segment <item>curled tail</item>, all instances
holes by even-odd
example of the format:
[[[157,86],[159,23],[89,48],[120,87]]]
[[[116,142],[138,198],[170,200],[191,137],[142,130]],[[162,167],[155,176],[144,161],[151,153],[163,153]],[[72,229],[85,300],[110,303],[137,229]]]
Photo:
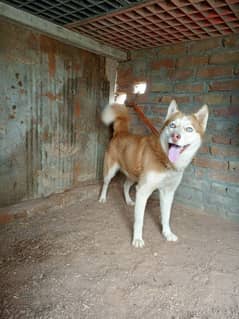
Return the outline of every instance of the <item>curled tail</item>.
[[[128,111],[125,105],[123,104],[119,104],[116,103],[108,105],[103,111],[102,114],[102,120],[104,124],[109,125],[114,122],[113,126],[114,130],[114,135],[117,134],[121,132],[128,132],[129,130],[129,118]]]

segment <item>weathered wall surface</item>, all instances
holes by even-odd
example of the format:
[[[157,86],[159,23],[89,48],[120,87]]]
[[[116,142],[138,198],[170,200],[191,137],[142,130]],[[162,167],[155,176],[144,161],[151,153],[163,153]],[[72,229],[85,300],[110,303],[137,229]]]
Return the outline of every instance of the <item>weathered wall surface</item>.
[[[106,74],[106,67],[111,69],[113,75],[116,69],[116,63],[86,51],[71,47],[36,32],[32,32],[26,28],[4,21],[0,21],[0,73],[1,77],[0,94],[0,206],[11,204],[23,199],[34,198],[65,190],[80,181],[94,179],[100,174],[99,160],[97,154],[102,157],[102,150],[107,132],[102,128],[98,118],[100,109],[109,99],[110,84]]]
[[[227,36],[229,37],[211,39],[204,41],[192,42],[149,50],[141,50],[132,52],[132,59],[120,65],[118,77],[118,90],[126,92],[130,96],[134,82],[141,81],[147,81],[148,87],[146,94],[140,97],[138,101],[147,116],[154,122],[157,127],[161,125],[166,113],[166,109],[171,99],[175,98],[183,111],[188,112],[194,111],[205,102],[209,105],[210,114],[207,133],[203,144],[193,164],[187,169],[185,176],[176,196],[177,200],[187,205],[239,220],[239,76],[239,35]],[[146,130],[139,121],[135,121],[135,129],[138,132]]]

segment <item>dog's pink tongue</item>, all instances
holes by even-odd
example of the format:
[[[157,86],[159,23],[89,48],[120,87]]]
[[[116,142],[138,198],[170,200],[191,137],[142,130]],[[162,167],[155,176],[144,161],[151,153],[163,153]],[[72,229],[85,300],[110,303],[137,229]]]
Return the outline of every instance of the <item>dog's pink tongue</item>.
[[[179,147],[175,145],[171,145],[169,149],[168,156],[169,160],[173,163],[174,163],[178,160],[180,153],[180,147]]]

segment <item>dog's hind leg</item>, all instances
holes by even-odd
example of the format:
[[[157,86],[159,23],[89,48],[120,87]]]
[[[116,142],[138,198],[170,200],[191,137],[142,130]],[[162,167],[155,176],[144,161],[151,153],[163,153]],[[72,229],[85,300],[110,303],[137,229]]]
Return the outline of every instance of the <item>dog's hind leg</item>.
[[[134,183],[134,182],[127,178],[124,184],[124,188],[123,186],[125,200],[128,206],[129,205],[134,206],[135,204],[135,203],[131,198],[129,194],[130,188]]]
[[[104,165],[104,181],[101,193],[99,200],[99,202],[103,203],[106,202],[106,199],[108,187],[111,180],[116,174],[118,172],[119,168],[119,167],[118,163],[113,161],[108,154],[108,153],[105,154]]]

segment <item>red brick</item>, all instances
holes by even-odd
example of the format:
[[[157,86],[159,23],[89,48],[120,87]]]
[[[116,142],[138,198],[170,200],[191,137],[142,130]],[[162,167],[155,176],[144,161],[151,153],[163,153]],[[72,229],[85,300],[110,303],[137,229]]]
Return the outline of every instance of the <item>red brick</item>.
[[[165,82],[159,81],[161,82],[154,82],[152,83],[150,88],[148,89],[152,92],[171,92],[173,87],[172,84],[172,83]]]
[[[28,212],[24,210],[25,211],[21,211],[16,214],[15,213],[15,217],[14,215],[15,219],[27,218],[28,216]]]
[[[181,92],[192,92],[194,93],[203,92],[203,87],[204,87],[203,83],[196,84],[192,84],[188,83],[190,84],[176,84],[175,89],[176,91]]]
[[[229,169],[233,171],[239,171],[239,160],[237,161],[229,161]]]
[[[189,104],[191,101],[189,96],[174,96],[174,98],[180,106],[180,104]]]
[[[156,118],[152,119],[153,124],[156,126],[160,125],[161,126],[164,122],[164,117],[163,119],[161,118]],[[164,114],[165,117],[166,113],[166,111]]]
[[[239,66],[236,66],[234,69],[233,75],[234,74],[237,78],[239,75]]]
[[[207,144],[211,143],[211,137],[208,132],[206,135],[205,133],[203,140],[205,145],[209,145]]]
[[[231,138],[229,137],[223,136],[217,135],[219,136],[213,136],[212,138],[212,142],[219,144],[231,144]]]
[[[194,97],[195,102],[203,104],[204,103],[211,105],[225,105],[230,104],[230,96],[229,96],[222,94],[216,94],[210,93],[212,94],[206,94]]]
[[[151,109],[151,107],[147,105],[142,105],[144,106],[140,106],[140,107],[144,114],[145,112],[145,114],[148,113]]]
[[[173,68],[164,68],[163,70],[161,69],[158,70],[154,69],[156,70],[151,70],[151,75],[152,75],[151,80],[153,83],[155,78],[157,82],[158,78],[159,79],[163,80],[161,81],[168,80],[172,80],[173,77],[175,73],[175,69]]]
[[[201,179],[202,178],[206,177],[208,174],[208,170],[206,168],[196,167],[195,168],[195,176]],[[195,160],[194,158],[193,162]]]
[[[173,97],[174,96],[169,96],[163,95],[165,96],[159,96],[157,100],[159,101],[157,102],[164,104],[168,104],[172,101]]]
[[[149,102],[149,97],[147,92],[147,90],[145,94],[138,95],[137,97],[137,101],[138,105],[140,103],[144,104]],[[128,92],[127,97],[127,101],[130,96],[131,101],[134,101],[135,99],[135,94],[130,95]]]
[[[205,40],[192,42],[190,45],[189,52],[204,52],[212,49],[221,48],[222,46],[222,39],[220,38],[213,38],[215,39],[211,39]]]
[[[151,68],[154,70],[158,70],[162,68],[174,68],[175,65],[175,61],[172,59],[160,59],[162,60],[157,60],[152,62]]]
[[[190,97],[188,96],[184,96],[180,95],[180,96],[175,95],[173,96],[163,96],[158,98],[158,102],[164,104],[169,104],[174,98],[178,104],[186,104],[190,103]]]
[[[226,64],[239,63],[239,56],[238,52],[224,52],[222,53],[217,53],[211,56],[209,60],[209,64]]]
[[[192,68],[199,65],[204,65],[208,63],[208,57],[206,56],[188,56],[186,57],[180,58],[177,62],[177,66],[178,68],[185,67],[192,67]]]
[[[131,86],[134,79],[133,72],[133,71],[132,67],[128,66],[129,67],[120,67],[118,71],[118,81],[117,86],[118,84],[118,88],[121,92],[122,89],[124,92],[124,88],[127,87]]]
[[[216,156],[227,157],[234,157],[239,156],[239,149],[238,147],[230,146],[220,146],[212,145],[210,150],[212,155]]]
[[[239,106],[230,106],[232,107],[219,108],[213,109],[213,113],[215,116],[222,117],[232,117],[237,116],[238,118],[239,114]]]
[[[231,96],[231,104],[234,105],[239,105],[239,96],[233,96],[235,95]]]
[[[132,77],[133,71],[133,67],[130,65],[124,65],[120,64],[118,72],[118,76],[121,78],[124,78],[128,76]]]
[[[234,137],[232,138],[231,139],[231,144],[234,145],[239,145],[239,138],[238,137]]]
[[[233,67],[231,66],[222,66],[224,67],[218,66],[210,66],[199,70],[197,74],[197,77],[200,78],[210,79],[218,77],[223,77],[232,76],[233,74]]]
[[[159,114],[165,116],[166,116],[167,112],[168,111],[164,108],[157,106],[152,106],[151,105],[150,110],[154,115],[158,115]]]
[[[239,47],[239,39],[238,34],[234,34],[236,35],[229,36],[224,39],[223,40],[223,46],[227,48],[235,48]]]
[[[194,71],[190,69],[190,70],[188,69],[186,70],[178,70],[173,74],[172,79],[175,80],[186,80],[192,77],[194,73]]]
[[[196,157],[194,161],[194,165],[206,168],[216,169],[220,169],[227,170],[228,168],[228,162],[226,161],[221,161],[208,158],[202,157]]]
[[[14,216],[13,215],[5,214],[0,214],[0,224],[5,224],[11,222],[14,218]]]
[[[164,55],[168,56],[175,55],[177,56],[181,54],[185,54],[187,50],[187,47],[183,44],[176,44],[178,45],[173,44],[175,45],[164,46],[159,48],[159,53],[160,55]]]
[[[239,182],[239,172],[231,172],[229,171],[223,172],[216,170],[211,170],[209,173],[209,178],[222,182],[229,183],[233,183],[238,184]]]
[[[232,91],[239,90],[239,80],[231,80],[227,81],[215,81],[210,83],[209,88],[210,91]]]
[[[209,153],[209,147],[206,145],[202,145],[199,150],[199,154],[205,154]]]

